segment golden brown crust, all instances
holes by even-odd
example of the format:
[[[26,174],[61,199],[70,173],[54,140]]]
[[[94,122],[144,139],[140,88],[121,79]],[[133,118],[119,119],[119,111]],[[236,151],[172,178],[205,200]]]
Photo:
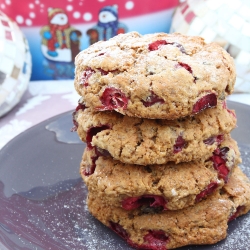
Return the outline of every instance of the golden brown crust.
[[[124,116],[116,112],[92,112],[88,107],[84,111],[80,110],[76,113],[75,118],[78,124],[77,132],[82,140],[86,142],[87,132],[92,128],[106,125],[105,130],[99,132],[93,136],[91,144],[109,152],[113,158],[125,163],[145,165],[150,164],[163,164],[172,161],[176,163],[197,160],[208,157],[217,147],[220,142],[215,140],[217,136],[224,137],[236,127],[236,118],[234,113],[224,108],[222,103],[219,103],[217,107],[212,109],[208,109],[201,113],[193,117],[188,117],[178,120],[159,120],[135,118]],[[176,143],[178,137],[183,138],[183,148],[177,152],[175,151]],[[205,143],[205,141],[212,137],[215,139],[213,143]]]
[[[88,201],[89,210],[94,216],[104,224],[110,228],[110,222],[119,224],[126,232],[128,236],[127,241],[135,245],[139,246],[146,243],[144,239],[145,235],[150,231],[159,231],[164,232],[169,239],[165,245],[166,249],[171,249],[187,245],[194,245],[213,244],[225,238],[227,233],[228,222],[234,213],[238,218],[238,216],[249,211],[250,207],[250,185],[249,180],[241,171],[237,166],[228,184],[223,188],[224,192],[216,192],[197,204],[181,210],[173,211],[164,211],[160,213],[152,214],[141,214],[138,210],[134,211],[126,211],[121,208],[116,208],[103,202],[101,198],[97,197],[94,192],[89,192]],[[238,207],[245,207],[242,213],[235,214]],[[230,193],[228,191],[230,186]]]
[[[194,105],[200,98],[208,93],[214,93],[218,99],[224,100],[227,95],[232,93],[236,77],[233,59],[218,45],[214,43],[205,44],[202,38],[198,37],[189,37],[177,33],[173,34],[156,33],[143,36],[135,32],[125,34],[121,34],[107,41],[102,41],[95,44],[78,54],[75,61],[76,67],[74,84],[77,91],[85,99],[87,106],[95,109],[101,107],[102,103],[100,99],[104,91],[108,86],[117,89],[123,93],[128,100],[127,108],[116,108],[115,110],[126,115],[136,117],[167,119],[174,119],[192,114]],[[158,102],[151,106],[147,107],[142,103],[151,96],[152,92],[165,103]],[[156,50],[152,51],[149,50],[149,44],[158,40],[165,40],[168,44],[161,46]],[[93,71],[88,80],[88,86],[83,86],[83,77],[84,71],[90,68]],[[181,67],[179,63],[187,65],[191,70]]]
[[[190,162],[177,164],[170,162],[167,164],[142,166],[130,164],[125,164],[115,160],[110,157],[97,156],[94,149],[92,150],[86,149],[83,155],[80,168],[80,173],[89,190],[108,204],[111,204],[116,207],[122,207],[122,202],[128,198],[145,196],[150,195],[154,195],[162,197],[166,202],[165,208],[172,210],[178,210],[195,204],[208,195],[198,199],[197,197],[212,184],[210,195],[215,190],[222,188],[228,178],[230,178],[230,172],[227,178],[223,178],[215,168],[212,159],[206,158],[202,161],[198,162]],[[231,171],[235,165],[239,163],[239,154],[237,146],[232,139],[227,139],[221,146],[221,148],[228,147],[230,149],[225,156],[227,168]],[[90,175],[86,174],[91,167],[94,171]]]

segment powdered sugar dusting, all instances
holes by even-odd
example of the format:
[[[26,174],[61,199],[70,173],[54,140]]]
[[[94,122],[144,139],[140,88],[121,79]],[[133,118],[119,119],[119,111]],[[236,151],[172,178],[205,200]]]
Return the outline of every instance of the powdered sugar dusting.
[[[79,229],[79,233],[81,240],[81,245],[77,245],[86,247],[82,249],[107,249],[111,250],[122,249],[131,249],[128,245],[110,230],[104,226],[90,215],[88,214],[87,209],[86,201],[84,201],[83,209],[83,213],[78,214],[79,218],[84,216],[84,220],[80,218],[80,222],[75,223],[75,228]],[[197,249],[236,250],[244,250],[248,249],[250,241],[250,214],[247,214],[236,219],[229,223],[228,234],[226,239],[216,244],[208,246],[188,246],[179,248],[189,250]],[[250,147],[240,145],[240,150],[242,157],[243,162],[240,166],[244,173],[250,176]]]
[[[250,241],[250,215],[249,213],[247,214],[239,217],[229,223],[228,231],[228,235],[226,239],[216,244],[209,246],[208,246],[203,247],[199,246],[186,247],[180,248],[184,250],[203,249],[203,248],[207,250],[211,249],[222,250],[245,250],[249,249]],[[250,147],[245,145],[239,145],[239,148],[241,153],[242,159],[242,163],[240,167],[245,174],[250,178]]]
[[[242,165],[241,163],[240,167],[245,174],[250,178],[250,147],[244,145],[243,147],[243,145],[239,145],[239,148],[241,153],[242,161]]]
[[[214,249],[223,250],[221,249],[234,250],[244,250],[249,249],[250,239],[250,215],[249,213],[236,219],[229,223],[228,235],[226,239],[220,243],[213,246]],[[242,163],[240,167],[245,174],[250,178],[250,147],[239,145],[239,148],[241,153],[242,159]]]
[[[108,228],[95,219],[88,211],[87,203],[87,189],[83,181],[80,179],[66,180],[51,186],[35,187],[27,192],[17,193],[9,197],[4,196],[4,185],[0,180],[0,199],[1,203],[0,210],[1,217],[0,226],[0,241],[7,245],[9,249],[21,249],[40,250],[44,249],[49,250],[110,250],[131,250],[127,243]],[[250,213],[229,222],[228,237],[224,240],[214,245],[208,246],[189,246],[178,249],[192,250],[194,249],[205,250],[245,250],[249,249],[250,241]],[[250,146],[239,145],[243,161],[241,167],[244,173],[250,176]],[[8,239],[7,235],[11,235],[12,238]]]
[[[74,215],[77,219],[72,222],[74,222],[73,229],[76,233],[76,235],[72,235],[69,237],[65,238],[65,240],[71,248],[69,249],[108,249],[113,250],[120,249],[124,249],[124,245],[117,244],[116,238],[114,234],[111,230],[107,228],[98,221],[93,217],[92,217],[88,211],[88,208],[86,203],[86,199],[84,199],[81,206],[79,208],[81,209]],[[74,242],[74,246],[72,246],[72,242]]]

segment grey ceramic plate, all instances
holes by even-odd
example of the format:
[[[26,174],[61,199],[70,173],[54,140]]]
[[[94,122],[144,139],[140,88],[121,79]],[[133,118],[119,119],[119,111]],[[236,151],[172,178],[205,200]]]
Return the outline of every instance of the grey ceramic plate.
[[[0,152],[0,250],[12,250],[16,249],[53,250],[61,249],[66,250],[92,250],[96,249],[105,250],[126,250],[131,249],[122,239],[91,216],[88,211],[85,202],[87,191],[85,186],[79,177],[78,171],[82,153],[85,145],[79,141],[77,134],[70,132],[72,126],[71,119],[71,111],[50,119],[22,133],[6,145]],[[184,250],[201,249],[211,249],[228,250],[232,249],[243,250],[249,249],[250,241],[250,213],[229,223],[228,238],[213,246],[192,246],[180,248]],[[229,107],[236,110],[238,119],[238,126],[231,135],[238,141],[243,160],[241,167],[250,178],[250,106],[240,104],[232,102],[228,102]]]

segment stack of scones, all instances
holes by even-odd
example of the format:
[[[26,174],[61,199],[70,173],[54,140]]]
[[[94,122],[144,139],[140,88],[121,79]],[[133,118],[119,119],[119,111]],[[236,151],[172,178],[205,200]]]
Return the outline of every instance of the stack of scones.
[[[250,208],[250,184],[248,179],[238,166],[241,160],[237,143],[231,138],[230,133],[236,126],[236,116],[234,111],[227,108],[226,97],[232,94],[236,77],[233,59],[225,50],[215,43],[206,44],[201,37],[189,37],[177,33],[171,34],[160,33],[141,36],[136,32],[119,35],[107,41],[97,42],[76,56],[75,87],[81,98],[73,115],[74,127],[82,141],[86,142],[87,146],[83,154],[79,172],[88,188],[88,208],[91,214],[122,237],[131,246],[137,249],[172,249],[187,245],[213,244],[225,238],[229,222],[239,216],[248,212]]]

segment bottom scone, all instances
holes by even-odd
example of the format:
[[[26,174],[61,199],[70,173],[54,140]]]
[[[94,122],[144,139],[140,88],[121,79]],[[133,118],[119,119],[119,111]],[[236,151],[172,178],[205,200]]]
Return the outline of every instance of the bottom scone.
[[[187,245],[196,245],[213,244],[225,238],[227,234],[228,222],[241,215],[247,213],[250,209],[250,184],[249,180],[242,172],[239,167],[236,167],[229,181],[221,190],[216,192],[202,201],[193,206],[188,207],[184,209],[175,211],[164,211],[159,213],[149,214],[144,214],[139,210],[127,211],[121,208],[114,207],[110,204],[102,203],[100,198],[96,197],[95,193],[89,192],[88,199],[88,204],[89,210],[95,217],[122,237],[128,244],[137,249],[154,249],[160,250],[171,249]]]

